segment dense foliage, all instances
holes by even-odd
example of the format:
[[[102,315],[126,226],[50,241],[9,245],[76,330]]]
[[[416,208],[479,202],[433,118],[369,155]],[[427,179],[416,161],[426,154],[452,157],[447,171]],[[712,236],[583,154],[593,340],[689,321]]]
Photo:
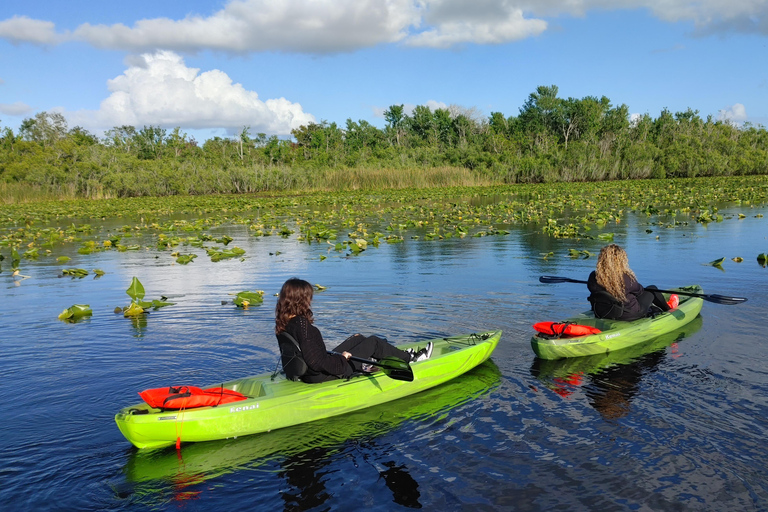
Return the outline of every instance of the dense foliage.
[[[0,135],[0,197],[4,202],[24,200],[21,190],[37,190],[39,197],[98,197],[228,193],[315,188],[375,188],[440,185],[559,182],[765,174],[768,169],[768,131],[762,126],[737,126],[725,120],[702,119],[695,110],[673,113],[664,109],[656,119],[647,114],[631,120],[627,105],[613,106],[607,97],[559,98],[557,86],[542,86],[529,96],[516,117],[494,112],[486,119],[473,110],[456,107],[435,110],[419,105],[409,115],[401,104],[385,110],[386,128],[380,129],[365,121],[347,120],[345,127],[323,121],[292,130],[293,141],[263,134],[252,135],[246,126],[236,138],[214,138],[200,144],[177,128],[171,131],[155,126],[111,128],[101,139],[78,126],[70,130],[62,114],[42,112],[24,121],[17,133],[5,127]]]

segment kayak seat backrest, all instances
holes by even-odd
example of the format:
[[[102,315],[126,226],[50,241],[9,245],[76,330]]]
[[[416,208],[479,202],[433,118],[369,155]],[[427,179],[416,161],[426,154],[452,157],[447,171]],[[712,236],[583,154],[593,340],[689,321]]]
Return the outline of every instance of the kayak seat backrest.
[[[618,319],[623,315],[624,311],[623,303],[606,291],[593,291],[588,298],[596,318],[603,319]]]
[[[292,335],[284,331],[277,335],[281,356],[282,366],[287,378],[294,381],[299,381],[303,375],[307,372],[308,368],[302,354],[298,341]]]

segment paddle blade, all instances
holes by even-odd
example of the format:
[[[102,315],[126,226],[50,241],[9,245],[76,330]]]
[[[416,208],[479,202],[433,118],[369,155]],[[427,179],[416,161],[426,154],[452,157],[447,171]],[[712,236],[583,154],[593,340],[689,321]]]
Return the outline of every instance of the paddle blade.
[[[413,372],[409,364],[398,358],[388,357],[376,362],[376,365],[389,377],[395,380],[399,380],[403,381],[412,382],[414,378]]]
[[[736,297],[724,296],[716,294],[709,294],[703,296],[704,299],[714,303],[722,304],[727,305],[733,305],[742,303],[747,301],[747,298],[741,297]]]
[[[554,284],[557,283],[573,283],[586,284],[586,281],[578,280],[565,277],[551,276],[540,276],[538,280],[542,283]]]

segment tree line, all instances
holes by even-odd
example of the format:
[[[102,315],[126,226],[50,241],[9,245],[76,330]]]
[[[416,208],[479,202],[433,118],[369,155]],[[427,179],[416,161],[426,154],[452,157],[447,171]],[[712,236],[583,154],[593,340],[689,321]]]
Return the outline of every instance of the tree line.
[[[391,105],[384,113],[386,125],[381,129],[364,120],[347,120],[343,127],[331,122],[311,123],[293,130],[291,140],[252,132],[248,126],[231,138],[214,137],[201,144],[178,128],[170,130],[156,126],[116,126],[99,137],[78,126],[70,129],[63,114],[43,111],[23,121],[17,132],[5,126],[0,133],[0,184],[43,189],[55,194],[85,197],[235,193],[322,187],[327,172],[356,174],[366,170],[386,170],[391,173],[438,168],[463,168],[491,183],[582,181],[761,174],[768,174],[768,131],[761,125],[738,126],[725,120],[702,119],[696,110],[673,113],[665,108],[656,118],[646,114],[631,119],[627,105],[614,106],[607,97],[559,98],[557,86],[539,86],[527,99],[516,115],[508,116],[496,111],[485,117],[475,109],[455,107],[433,109],[419,105],[408,113],[403,105]]]

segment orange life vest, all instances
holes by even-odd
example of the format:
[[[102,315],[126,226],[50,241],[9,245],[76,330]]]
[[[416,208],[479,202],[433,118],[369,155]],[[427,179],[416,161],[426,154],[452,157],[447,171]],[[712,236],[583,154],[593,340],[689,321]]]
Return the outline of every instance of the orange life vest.
[[[559,337],[568,336],[582,336],[600,333],[601,331],[594,327],[570,323],[568,322],[540,322],[533,325],[533,328],[537,331],[546,335]]]
[[[238,392],[218,387],[210,388],[204,390],[198,387],[190,386],[170,386],[145,390],[139,393],[142,399],[153,408],[172,409],[183,409],[218,405],[247,399],[248,397]]]

